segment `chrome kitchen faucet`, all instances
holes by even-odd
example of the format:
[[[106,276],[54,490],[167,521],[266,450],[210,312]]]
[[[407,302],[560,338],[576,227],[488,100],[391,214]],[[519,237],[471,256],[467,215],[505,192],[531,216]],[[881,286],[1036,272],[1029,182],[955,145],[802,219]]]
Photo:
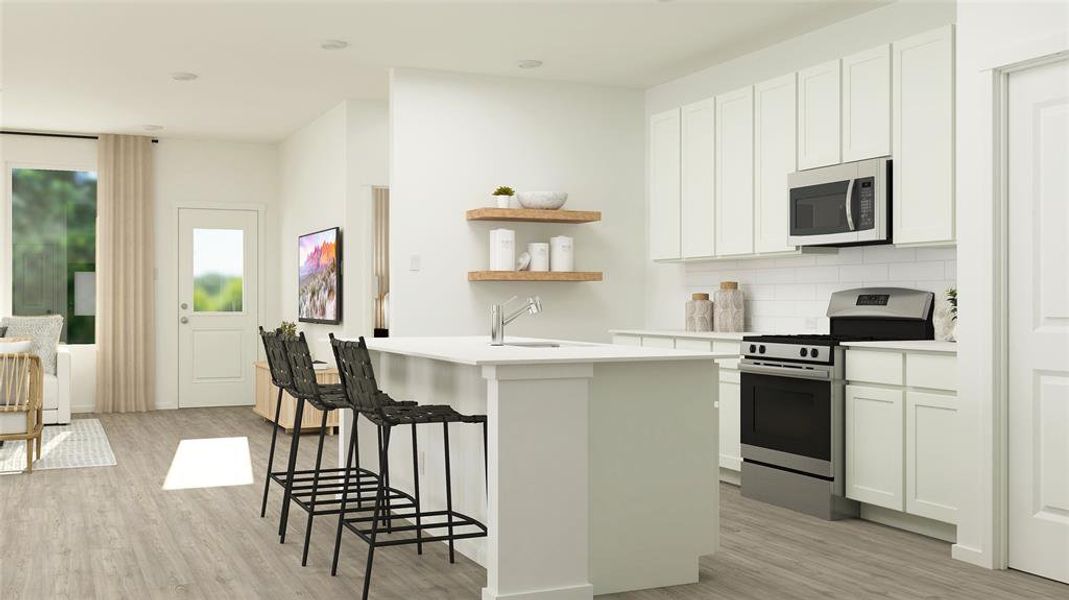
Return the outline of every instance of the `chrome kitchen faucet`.
[[[524,314],[528,313],[533,315],[541,312],[542,308],[540,297],[536,296],[528,298],[524,305],[507,316],[503,316],[505,307],[516,299],[515,296],[502,304],[492,304],[490,308],[490,313],[491,345],[498,346],[504,345],[504,327]]]

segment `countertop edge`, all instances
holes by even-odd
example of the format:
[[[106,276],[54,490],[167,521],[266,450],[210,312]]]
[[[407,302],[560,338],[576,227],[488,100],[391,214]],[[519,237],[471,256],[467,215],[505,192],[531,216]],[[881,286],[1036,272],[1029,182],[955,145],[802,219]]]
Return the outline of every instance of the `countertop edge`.
[[[611,334],[657,337],[666,337],[698,339],[741,341],[744,335],[760,335],[759,333],[753,332],[689,332],[673,330],[641,329],[611,329],[607,331]]]
[[[905,351],[914,352],[926,352],[950,354],[956,354],[958,350],[957,343],[953,342],[929,340],[917,340],[911,341],[905,340],[903,341],[877,341],[855,342],[842,342],[841,345],[846,347]]]

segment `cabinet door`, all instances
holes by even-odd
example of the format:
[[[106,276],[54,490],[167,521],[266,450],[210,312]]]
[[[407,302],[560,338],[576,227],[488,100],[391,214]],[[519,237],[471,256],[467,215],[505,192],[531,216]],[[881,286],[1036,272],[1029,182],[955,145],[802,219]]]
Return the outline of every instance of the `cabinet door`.
[[[754,95],[755,181],[755,250],[759,253],[782,252],[795,250],[787,243],[789,232],[789,191],[786,177],[797,169],[796,154],[796,118],[797,110],[795,73],[756,85]]]
[[[752,254],[754,249],[753,234],[754,201],[753,160],[753,87],[748,87],[716,97],[715,199],[716,243],[717,256]]]
[[[835,60],[798,72],[798,169],[800,170],[840,163],[840,60]]]
[[[891,74],[890,47],[885,45],[842,59],[842,160],[846,162],[891,155]]]
[[[736,471],[741,470],[741,427],[740,404],[741,389],[738,372],[730,371],[721,371],[719,388],[720,422],[719,429],[720,467]]]
[[[682,256],[686,258],[714,256],[714,138],[715,104],[711,99],[682,107],[682,166],[681,170],[682,222]]]
[[[649,251],[652,259],[680,259],[680,141],[680,112],[678,108],[651,116],[649,138]]]
[[[900,389],[894,389],[847,385],[845,395],[846,494],[848,498],[900,511],[904,509],[904,488],[903,465],[904,443],[904,392]]]
[[[962,442],[957,434],[957,398],[953,395],[906,391],[906,511],[913,514],[949,523],[956,523],[956,514],[959,501],[958,492],[961,488],[957,476],[961,463],[957,456]]]
[[[947,242],[954,240],[954,66],[952,25],[937,30],[917,35],[893,44],[893,186],[894,240],[895,244]]]

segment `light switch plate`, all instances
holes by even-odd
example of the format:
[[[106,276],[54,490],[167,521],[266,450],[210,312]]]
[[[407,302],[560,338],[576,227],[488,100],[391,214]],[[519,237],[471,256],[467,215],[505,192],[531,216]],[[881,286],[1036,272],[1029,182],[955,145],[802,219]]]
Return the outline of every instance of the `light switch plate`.
[[[417,272],[421,270],[421,256],[418,254],[411,254],[409,258],[409,271]]]

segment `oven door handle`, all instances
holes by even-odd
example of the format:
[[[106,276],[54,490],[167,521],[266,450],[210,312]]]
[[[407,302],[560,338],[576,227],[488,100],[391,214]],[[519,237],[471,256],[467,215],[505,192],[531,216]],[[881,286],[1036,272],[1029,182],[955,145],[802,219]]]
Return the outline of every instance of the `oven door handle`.
[[[775,366],[761,364],[752,362],[746,359],[741,359],[739,365],[739,370],[744,373],[758,374],[826,381],[832,381],[832,376],[831,370],[817,369],[809,369]]]

